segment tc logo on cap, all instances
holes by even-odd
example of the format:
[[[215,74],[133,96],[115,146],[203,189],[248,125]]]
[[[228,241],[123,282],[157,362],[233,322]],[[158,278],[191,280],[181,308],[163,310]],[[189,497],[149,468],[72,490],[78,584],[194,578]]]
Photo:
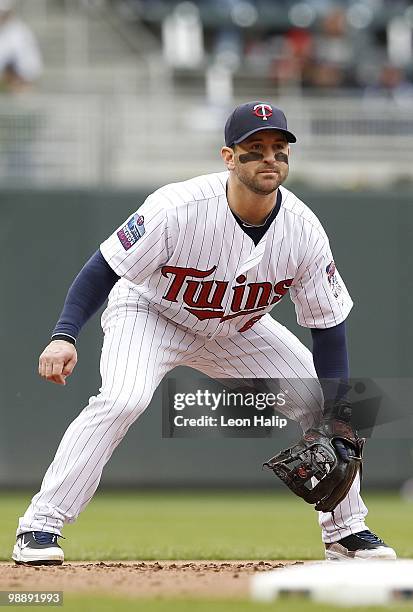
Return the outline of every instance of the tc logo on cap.
[[[225,126],[225,140],[226,146],[230,147],[241,142],[256,132],[263,130],[277,130],[284,134],[288,142],[296,142],[296,137],[288,130],[286,117],[282,110],[272,105],[271,101],[265,102],[261,100],[256,100],[239,105],[235,108],[227,119]]]
[[[253,108],[253,113],[258,117],[266,121],[268,120],[268,117],[271,117],[273,113],[272,107],[270,105],[264,104],[256,104]]]

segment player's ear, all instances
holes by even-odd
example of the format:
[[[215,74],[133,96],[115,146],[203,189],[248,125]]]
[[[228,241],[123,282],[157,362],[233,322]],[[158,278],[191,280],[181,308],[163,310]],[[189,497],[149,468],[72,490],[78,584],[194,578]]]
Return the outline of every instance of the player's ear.
[[[228,170],[233,170],[235,167],[234,158],[235,156],[234,149],[226,146],[221,148],[221,156]]]

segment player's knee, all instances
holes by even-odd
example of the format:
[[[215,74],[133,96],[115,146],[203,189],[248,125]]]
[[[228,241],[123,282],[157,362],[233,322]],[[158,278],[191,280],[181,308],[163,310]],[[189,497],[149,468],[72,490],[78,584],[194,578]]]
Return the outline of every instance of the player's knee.
[[[147,407],[151,400],[152,394],[141,392],[131,393],[125,392],[121,392],[117,394],[102,392],[99,397],[100,403],[101,401],[112,418],[115,415],[127,419],[137,418]]]

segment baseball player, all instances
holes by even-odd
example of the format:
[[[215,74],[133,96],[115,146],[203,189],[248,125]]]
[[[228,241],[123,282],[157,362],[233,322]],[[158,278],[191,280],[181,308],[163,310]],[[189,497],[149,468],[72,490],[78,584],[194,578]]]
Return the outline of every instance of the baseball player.
[[[345,321],[353,304],[334,263],[328,239],[317,217],[292,192],[282,186],[289,172],[290,145],[297,139],[288,129],[285,113],[268,102],[256,101],[239,105],[228,118],[221,155],[227,170],[164,186],[156,191],[104,242],[79,273],[70,288],[51,340],[39,358],[39,375],[62,386],[77,364],[76,339],[83,325],[110,296],[102,318],[104,337],[100,366],[102,381],[100,390],[67,429],[39,490],[19,522],[13,560],[23,564],[61,564],[65,558],[58,542],[64,524],[73,522],[93,497],[105,465],[131,425],[148,406],[154,392],[166,373],[178,365],[190,366],[213,378],[260,378],[297,380],[296,393],[283,413],[299,422],[305,432],[323,417],[323,392],[319,379],[348,379]],[[368,558],[395,559],[396,553],[364,525],[367,509],[360,496],[358,473],[345,497],[332,512],[318,513],[327,559]],[[288,330],[268,314],[287,292],[294,303],[298,324],[311,329],[313,344],[312,353]],[[349,446],[342,443],[341,454],[350,453]]]

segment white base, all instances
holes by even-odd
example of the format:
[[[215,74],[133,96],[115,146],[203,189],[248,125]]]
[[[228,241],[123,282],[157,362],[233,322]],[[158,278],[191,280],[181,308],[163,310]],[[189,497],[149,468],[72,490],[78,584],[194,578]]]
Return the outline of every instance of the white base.
[[[377,560],[371,561],[366,560],[353,560],[340,563],[319,562],[309,563],[302,566],[290,566],[282,569],[259,574],[252,579],[251,586],[251,596],[253,600],[268,602],[276,599],[284,594],[305,596],[313,601],[345,606],[382,605],[403,599],[413,599],[413,560]]]

